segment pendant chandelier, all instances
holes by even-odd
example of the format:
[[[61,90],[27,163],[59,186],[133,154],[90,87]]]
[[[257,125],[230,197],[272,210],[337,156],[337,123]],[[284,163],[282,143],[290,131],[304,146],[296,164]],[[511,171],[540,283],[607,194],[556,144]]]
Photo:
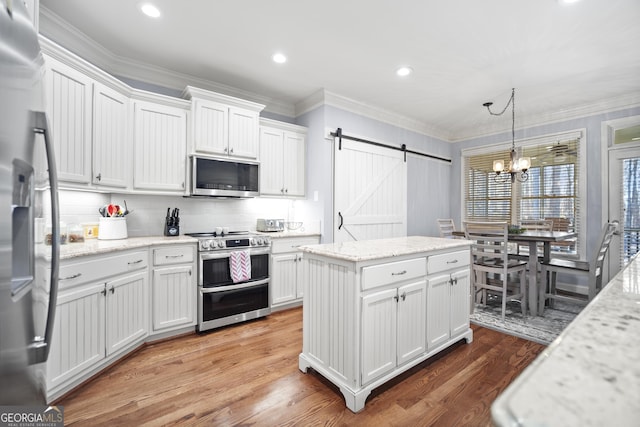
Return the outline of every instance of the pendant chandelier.
[[[496,182],[505,182],[509,173],[512,184],[516,179],[521,182],[527,181],[528,177],[527,171],[530,167],[531,163],[529,157],[518,157],[515,148],[515,88],[512,88],[512,93],[510,98],[503,110],[499,113],[494,113],[490,108],[493,104],[493,102],[487,102],[483,104],[492,116],[502,116],[510,104],[512,107],[512,145],[510,153],[510,161],[505,169],[505,161],[501,159],[493,161],[493,170],[496,174],[494,178]]]

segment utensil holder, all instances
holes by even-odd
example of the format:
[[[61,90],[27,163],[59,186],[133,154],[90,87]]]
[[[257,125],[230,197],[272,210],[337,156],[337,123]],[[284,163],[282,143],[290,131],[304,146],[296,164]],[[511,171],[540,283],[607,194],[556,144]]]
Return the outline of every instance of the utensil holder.
[[[126,217],[101,217],[99,223],[98,240],[110,240],[125,239],[128,237],[127,230]]]

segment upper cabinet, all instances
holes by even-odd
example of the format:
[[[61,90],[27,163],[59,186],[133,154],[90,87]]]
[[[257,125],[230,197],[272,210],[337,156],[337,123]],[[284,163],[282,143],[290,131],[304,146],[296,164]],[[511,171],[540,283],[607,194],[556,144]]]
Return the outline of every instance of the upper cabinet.
[[[191,151],[195,153],[253,159],[258,158],[259,136],[259,114],[264,105],[188,86],[183,93],[184,97],[191,100],[191,133],[192,138]]]
[[[93,99],[93,166],[92,181],[95,186],[108,186],[121,189],[126,189],[131,181],[132,154],[130,128],[130,98],[102,84],[95,82],[94,86]]]
[[[74,57],[64,62],[51,56],[45,55],[46,72],[45,83],[47,98],[47,111],[54,143],[58,176],[62,187],[107,189],[124,191],[130,188],[132,150],[131,146],[130,103],[128,87],[110,76],[102,76],[94,69]]]
[[[291,196],[305,196],[306,147],[306,128],[299,126],[267,119],[260,119],[260,189],[261,195]]]
[[[93,80],[76,69],[50,57],[46,56],[46,73],[45,82],[46,88],[47,110],[55,152],[59,180],[79,184],[89,184],[91,180],[91,160],[92,90]]]
[[[183,107],[135,99],[134,104],[134,178],[133,183],[134,189],[147,190],[153,190],[163,192],[184,192],[186,187],[186,169],[187,105]]]

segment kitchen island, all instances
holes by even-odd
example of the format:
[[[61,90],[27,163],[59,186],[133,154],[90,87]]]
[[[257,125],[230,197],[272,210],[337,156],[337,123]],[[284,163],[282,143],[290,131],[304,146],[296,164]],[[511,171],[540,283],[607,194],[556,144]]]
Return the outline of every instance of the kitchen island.
[[[491,409],[494,423],[498,426],[638,426],[640,418],[640,291],[640,257],[636,256],[625,269],[618,273],[559,336],[523,372],[494,402]]]
[[[311,367],[338,387],[346,399],[346,406],[353,412],[361,411],[372,390],[462,339],[472,342],[472,332],[469,323],[470,283],[470,241],[413,236],[399,238],[303,246],[299,248],[304,254],[303,350],[299,357],[299,369],[304,372]]]

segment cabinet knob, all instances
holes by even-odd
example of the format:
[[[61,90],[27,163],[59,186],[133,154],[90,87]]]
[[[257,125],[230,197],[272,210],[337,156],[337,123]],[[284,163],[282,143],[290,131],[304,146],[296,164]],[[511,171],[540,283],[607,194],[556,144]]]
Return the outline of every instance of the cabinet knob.
[[[400,301],[399,300],[399,298],[397,294],[393,297],[396,302]]]
[[[406,298],[406,292],[402,292],[404,293],[401,295],[402,300],[404,301]]]
[[[106,296],[106,291],[107,293],[106,289],[103,289],[100,293],[104,296]]]
[[[289,188],[285,189],[285,193],[288,193],[288,189]]]
[[[230,150],[230,153],[234,153],[234,149],[232,147]]]
[[[112,287],[108,290],[112,293],[110,294],[113,294],[115,293],[115,289],[114,286],[110,286]]]
[[[96,177],[97,180],[100,181],[101,181],[101,173],[99,173]]]
[[[228,152],[228,148],[226,146],[224,149],[225,154],[226,153]]]

